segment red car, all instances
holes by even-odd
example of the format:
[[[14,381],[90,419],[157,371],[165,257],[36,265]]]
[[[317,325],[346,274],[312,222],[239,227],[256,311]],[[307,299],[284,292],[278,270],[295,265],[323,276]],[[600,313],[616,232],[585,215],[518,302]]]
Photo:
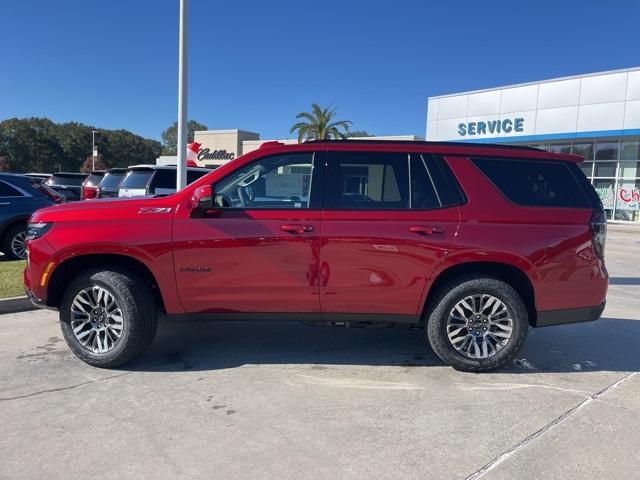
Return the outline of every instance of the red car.
[[[606,220],[600,199],[579,168],[580,157],[521,147],[420,142],[394,142],[357,140],[310,142],[287,146],[272,142],[209,173],[178,193],[166,197],[93,201],[65,204],[37,211],[30,220],[25,287],[35,304],[59,310],[63,335],[76,356],[96,367],[116,367],[140,355],[154,339],[158,311],[182,318],[298,320],[343,325],[385,322],[424,327],[429,342],[440,359],[460,370],[485,371],[510,363],[523,345],[529,327],[597,320],[604,308],[608,277],[604,262]]]

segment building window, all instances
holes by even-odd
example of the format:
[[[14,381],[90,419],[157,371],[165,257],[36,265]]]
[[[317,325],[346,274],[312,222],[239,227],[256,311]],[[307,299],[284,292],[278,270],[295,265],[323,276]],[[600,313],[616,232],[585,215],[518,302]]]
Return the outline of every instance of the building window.
[[[636,160],[640,159],[640,141],[637,140],[633,141],[623,141],[621,151],[621,160]]]
[[[564,144],[551,144],[549,147],[549,151],[554,153],[569,154],[571,153],[571,145],[570,143],[566,143]]]
[[[601,142],[600,141],[596,143],[595,160],[618,160],[619,142],[609,142],[611,141]]]
[[[574,143],[572,146],[572,154],[579,155],[584,157],[586,161],[593,160],[593,153],[594,149],[593,146],[593,142],[582,142],[578,143]]]

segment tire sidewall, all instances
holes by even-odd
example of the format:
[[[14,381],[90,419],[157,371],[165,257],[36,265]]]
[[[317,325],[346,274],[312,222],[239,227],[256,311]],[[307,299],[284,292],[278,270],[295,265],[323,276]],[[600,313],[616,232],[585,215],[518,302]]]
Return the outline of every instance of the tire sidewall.
[[[119,290],[115,288],[101,272],[91,272],[82,275],[72,282],[62,299],[60,306],[60,322],[64,338],[74,354],[86,362],[96,366],[107,365],[122,357],[126,352],[132,332],[133,323],[137,317],[138,313],[137,305],[128,303]],[[117,345],[109,352],[98,354],[85,349],[76,338],[71,325],[71,308],[73,300],[79,292],[94,285],[104,288],[113,295],[123,314],[123,330]]]
[[[527,335],[529,326],[527,309],[517,292],[507,284],[497,279],[485,277],[477,277],[463,280],[447,289],[442,293],[428,320],[427,331],[429,340],[435,352],[442,360],[458,369],[468,371],[483,371],[495,369],[513,360],[523,345]],[[494,296],[504,303],[511,314],[513,320],[512,335],[509,343],[493,356],[483,359],[471,359],[459,353],[451,343],[447,334],[447,323],[449,314],[457,302],[466,297],[479,294],[488,294]]]

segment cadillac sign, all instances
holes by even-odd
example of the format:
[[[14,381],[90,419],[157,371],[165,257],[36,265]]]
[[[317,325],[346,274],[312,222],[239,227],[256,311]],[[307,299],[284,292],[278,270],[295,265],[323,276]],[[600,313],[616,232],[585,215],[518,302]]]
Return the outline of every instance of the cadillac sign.
[[[229,152],[225,149],[215,150],[212,151],[208,148],[204,148],[199,151],[196,158],[200,161],[205,160],[233,160],[235,157],[235,153]]]

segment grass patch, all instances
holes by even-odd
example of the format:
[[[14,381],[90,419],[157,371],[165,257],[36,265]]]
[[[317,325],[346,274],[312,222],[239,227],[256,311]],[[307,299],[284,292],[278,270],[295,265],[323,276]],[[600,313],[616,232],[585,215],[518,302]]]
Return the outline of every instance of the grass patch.
[[[23,284],[23,272],[25,265],[25,261],[0,261],[0,298],[16,297],[25,295]]]

